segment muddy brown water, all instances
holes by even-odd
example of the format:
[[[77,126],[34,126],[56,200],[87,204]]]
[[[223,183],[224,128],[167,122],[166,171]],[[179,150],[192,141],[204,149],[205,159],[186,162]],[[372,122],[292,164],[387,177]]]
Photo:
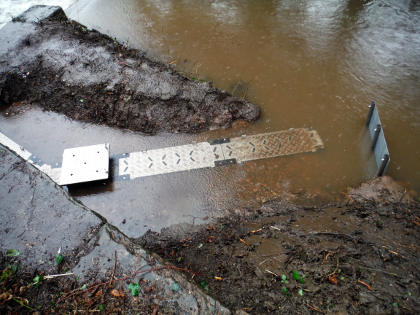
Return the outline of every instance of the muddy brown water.
[[[150,228],[156,231],[170,224],[204,222],[210,217],[222,215],[229,209],[251,206],[281,196],[284,191],[305,191],[335,197],[348,186],[354,186],[374,175],[375,168],[367,152],[364,123],[370,99],[377,102],[391,153],[390,175],[404,182],[411,188],[420,191],[420,144],[420,7],[416,1],[333,1],[327,4],[323,1],[119,1],[87,1],[81,0],[65,11],[69,17],[144,50],[152,57],[176,65],[178,70],[199,78],[213,81],[216,86],[248,99],[261,106],[263,115],[255,125],[237,123],[231,129],[212,131],[198,135],[162,134],[152,137],[141,134],[71,121],[58,114],[43,112],[35,108],[12,118],[4,114],[0,121],[1,131],[49,163],[60,161],[63,148],[107,142],[111,144],[112,154],[137,151],[212,139],[281,130],[293,127],[311,127],[317,130],[324,141],[326,149],[322,152],[258,161],[227,167],[156,176],[129,182],[117,182],[72,188],[70,192],[89,207],[98,211],[129,236],[138,237]]]
[[[128,1],[94,0],[80,0],[67,10],[70,17],[146,51],[160,60],[175,63],[179,70],[191,73],[197,77],[212,80],[216,86],[246,97],[262,107],[263,114],[260,121],[246,129],[246,134],[308,126],[318,130],[326,145],[325,153],[319,155],[314,164],[302,163],[300,167],[302,175],[288,173],[285,178],[302,186],[320,187],[329,191],[337,191],[366,179],[367,169],[359,138],[367,112],[367,106],[371,100],[377,101],[392,159],[389,174],[420,191],[420,2],[412,0],[365,1],[361,0],[305,1],[243,1],[233,0],[211,1],[164,1],[132,0]],[[231,135],[229,130],[223,134]]]

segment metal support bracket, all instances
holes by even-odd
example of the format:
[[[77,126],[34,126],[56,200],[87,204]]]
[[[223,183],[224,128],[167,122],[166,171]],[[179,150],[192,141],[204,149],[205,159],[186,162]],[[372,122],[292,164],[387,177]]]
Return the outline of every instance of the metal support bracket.
[[[384,134],[377,107],[375,102],[371,102],[369,107],[369,111],[366,123],[372,143],[371,147],[374,155],[378,170],[377,172],[377,176],[383,176],[386,172],[390,162],[390,155]]]

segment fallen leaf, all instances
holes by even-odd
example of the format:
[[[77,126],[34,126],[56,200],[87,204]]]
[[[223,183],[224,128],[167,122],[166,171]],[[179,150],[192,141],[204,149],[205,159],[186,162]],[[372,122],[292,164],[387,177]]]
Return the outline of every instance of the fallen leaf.
[[[224,279],[221,277],[217,276],[213,277],[217,280],[221,281]]]
[[[101,296],[103,293],[101,289],[100,290],[96,292],[95,297]]]
[[[124,298],[125,296],[126,295],[122,292],[116,289],[114,289],[111,291],[111,295],[113,295],[115,297],[120,298]]]
[[[330,283],[335,285],[338,284],[338,280],[336,276],[337,275],[332,274],[334,275],[329,275],[328,279]]]
[[[206,241],[208,243],[210,243],[217,237],[213,236],[209,236]]]

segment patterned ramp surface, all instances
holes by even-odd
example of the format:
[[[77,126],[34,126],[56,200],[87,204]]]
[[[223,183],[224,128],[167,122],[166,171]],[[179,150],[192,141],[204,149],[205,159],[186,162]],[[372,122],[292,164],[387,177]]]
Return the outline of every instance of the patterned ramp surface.
[[[324,148],[322,140],[316,131],[303,128],[299,128],[275,132],[241,137],[219,139],[214,141],[150,150],[122,154],[112,157],[118,166],[113,178],[126,180],[155,175],[203,168],[207,168],[244,162],[254,160],[270,158],[317,151]],[[60,177],[61,169],[44,164],[40,160],[0,132],[0,143],[8,147],[29,162],[51,177],[54,181],[58,182]]]
[[[240,163],[248,161],[317,151],[323,147],[323,142],[316,131],[302,128],[270,133],[215,140],[211,142],[205,142],[194,144],[137,152],[126,154],[119,160],[119,168],[118,175],[124,177],[132,179],[140,177],[204,168],[212,167],[229,164]]]

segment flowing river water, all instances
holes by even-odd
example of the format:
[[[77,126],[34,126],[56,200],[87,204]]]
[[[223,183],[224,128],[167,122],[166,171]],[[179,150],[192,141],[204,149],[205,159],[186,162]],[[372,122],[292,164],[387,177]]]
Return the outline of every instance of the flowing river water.
[[[216,1],[194,0],[175,1],[153,0],[80,0],[65,1],[66,13],[70,18],[144,51],[151,57],[175,65],[178,70],[194,77],[214,82],[215,86],[256,103],[263,109],[261,119],[253,124],[236,123],[231,129],[211,131],[196,135],[174,135],[162,134],[152,137],[130,132],[72,122],[57,114],[43,112],[35,109],[13,118],[3,116],[0,122],[1,130],[18,142],[51,163],[61,160],[62,150],[67,147],[109,142],[114,154],[215,139],[302,127],[310,127],[318,131],[325,144],[325,150],[315,153],[263,160],[209,170],[154,176],[134,183],[116,182],[100,187],[78,187],[70,191],[88,206],[99,211],[130,236],[139,236],[149,228],[157,230],[171,223],[200,222],[208,216],[218,216],[214,210],[233,209],[254,204],[278,197],[285,191],[298,192],[302,190],[319,195],[337,196],[340,192],[373,176],[375,170],[366,145],[364,124],[371,99],[377,102],[392,160],[387,174],[405,183],[411,190],[420,191],[420,2],[413,0],[360,1],[352,0]],[[54,134],[45,135],[45,127],[57,130]],[[9,9],[21,1],[5,1],[10,3]],[[141,211],[141,217],[132,213]],[[4,23],[5,9],[1,15]]]
[[[245,96],[262,107],[263,113],[261,120],[247,129],[247,134],[306,126],[317,129],[325,141],[326,149],[316,164],[299,166],[298,172],[307,173],[307,181],[335,191],[364,179],[366,171],[360,140],[368,105],[372,99],[378,104],[392,158],[389,174],[407,183],[416,190],[420,190],[420,2],[407,0],[365,1],[361,0],[265,1],[248,0],[200,1],[82,0],[75,3],[68,11],[71,18],[123,40],[159,59],[175,63],[180,70],[214,82],[215,86]],[[300,177],[298,173],[289,177]]]

